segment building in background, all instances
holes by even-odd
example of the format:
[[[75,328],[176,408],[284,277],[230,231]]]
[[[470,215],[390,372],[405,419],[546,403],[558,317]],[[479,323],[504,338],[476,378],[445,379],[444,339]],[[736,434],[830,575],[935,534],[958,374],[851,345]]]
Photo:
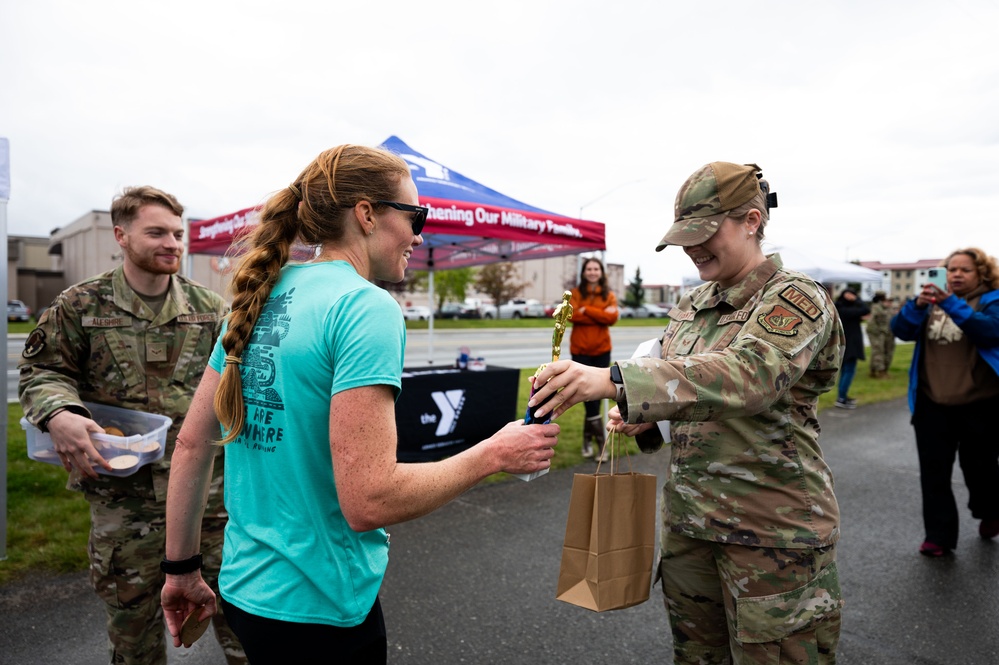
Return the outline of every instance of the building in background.
[[[877,261],[860,261],[861,266],[881,272],[884,278],[882,291],[883,289],[889,297],[898,298],[900,302],[913,297],[921,290],[921,286],[927,282],[926,270],[939,267],[943,259],[939,259],[922,259],[914,262],[904,263],[884,263]]]
[[[121,263],[121,250],[115,240],[109,211],[91,211],[63,227],[55,229],[48,237],[8,236],[8,299],[22,299],[34,313],[45,307],[65,288],[89,277],[114,268]],[[538,300],[546,306],[560,301],[562,292],[575,286],[578,280],[582,260],[591,254],[516,261],[520,283],[526,284],[520,297]],[[925,259],[908,263],[859,262],[861,266],[881,272],[885,280],[876,287],[885,290],[889,296],[904,300],[914,296],[926,279],[926,270],[939,266],[941,259]],[[189,255],[184,258],[182,273],[226,297],[232,264],[225,256]],[[685,289],[680,285],[643,285],[645,292],[644,302],[668,306],[676,303]],[[622,302],[626,296],[627,282],[623,264],[604,263],[610,287]],[[424,291],[413,293],[393,293],[400,303],[429,306],[428,294]],[[483,299],[473,288],[468,297]]]
[[[8,299],[21,299],[35,312],[49,304],[55,296],[67,287],[90,277],[112,269],[122,262],[121,250],[114,237],[110,212],[93,210],[65,226],[53,230],[49,237],[18,236],[8,238]],[[515,262],[518,269],[519,281],[525,285],[521,296],[548,304],[560,301],[562,292],[575,286],[579,275],[581,257],[572,255]],[[197,254],[185,256],[181,272],[223,296],[228,297],[229,276],[233,267],[229,258]],[[624,265],[611,264],[606,266],[609,284],[616,294],[624,294]],[[415,293],[392,293],[400,302],[429,306],[428,294],[424,291]],[[473,291],[469,297],[481,296]]]
[[[22,300],[34,315],[64,289],[65,283],[59,256],[49,254],[50,241],[47,237],[24,236],[7,236],[8,255],[7,278],[8,300]]]

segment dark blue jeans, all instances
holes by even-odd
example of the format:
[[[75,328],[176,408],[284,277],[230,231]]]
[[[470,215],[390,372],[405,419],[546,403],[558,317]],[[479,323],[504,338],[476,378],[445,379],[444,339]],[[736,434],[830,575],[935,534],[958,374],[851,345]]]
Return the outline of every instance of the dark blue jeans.
[[[841,367],[840,376],[838,384],[838,398],[842,400],[846,400],[848,396],[848,392],[855,375],[858,359],[852,359],[850,360],[844,360]]]

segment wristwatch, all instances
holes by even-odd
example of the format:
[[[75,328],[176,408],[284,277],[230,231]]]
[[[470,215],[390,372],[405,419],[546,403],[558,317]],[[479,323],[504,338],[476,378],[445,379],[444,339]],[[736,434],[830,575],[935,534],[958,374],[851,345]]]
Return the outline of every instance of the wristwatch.
[[[619,365],[616,363],[610,367],[610,379],[615,385],[616,392],[614,398],[617,403],[623,420],[627,422],[627,401],[623,379]]]

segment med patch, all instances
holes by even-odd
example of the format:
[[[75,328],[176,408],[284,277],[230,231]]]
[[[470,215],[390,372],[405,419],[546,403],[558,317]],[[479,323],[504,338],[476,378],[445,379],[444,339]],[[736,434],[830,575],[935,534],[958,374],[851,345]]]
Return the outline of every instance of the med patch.
[[[780,305],[775,305],[769,312],[760,314],[757,318],[758,323],[767,331],[773,334],[788,336],[793,336],[797,334],[797,326],[801,324],[804,320],[800,316]]]
[[[817,320],[822,314],[822,310],[813,302],[811,298],[791,284],[778,295],[783,299],[792,305],[806,316],[813,321]]]

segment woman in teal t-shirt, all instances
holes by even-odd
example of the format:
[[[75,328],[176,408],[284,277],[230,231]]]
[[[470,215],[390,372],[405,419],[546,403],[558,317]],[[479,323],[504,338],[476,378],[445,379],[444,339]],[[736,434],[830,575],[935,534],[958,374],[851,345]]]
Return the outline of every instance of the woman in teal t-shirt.
[[[168,627],[178,647],[186,616],[208,617],[217,610],[215,597],[200,576],[199,532],[214,443],[227,443],[225,504],[229,513],[220,578],[221,604],[253,665],[287,662],[291,644],[298,662],[326,662],[336,653],[338,662],[377,663],[386,659],[385,628],[377,596],[388,558],[388,539],[383,527],[429,513],[495,472],[532,473],[549,467],[559,426],[511,423],[485,441],[440,463],[397,464],[394,404],[401,388],[405,332],[400,306],[372,280],[401,282],[411,254],[423,241],[421,233],[427,215],[405,162],[394,153],[348,144],[323,152],[287,187],[268,199],[232,279],[233,307],[179,436],[173,459],[167,505],[166,583],[161,596]],[[288,264],[292,242],[299,239],[320,249],[309,263]]]

